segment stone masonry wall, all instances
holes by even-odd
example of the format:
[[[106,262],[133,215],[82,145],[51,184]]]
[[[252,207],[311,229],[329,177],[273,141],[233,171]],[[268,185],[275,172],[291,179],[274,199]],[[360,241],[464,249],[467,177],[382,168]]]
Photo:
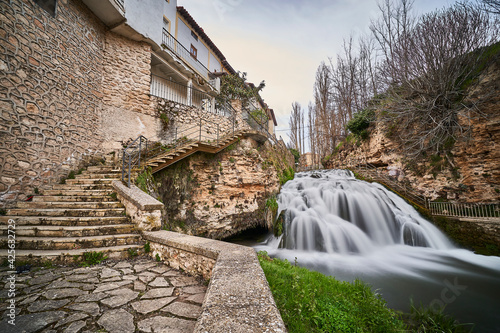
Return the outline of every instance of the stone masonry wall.
[[[133,41],[109,31],[106,35],[104,47],[103,90],[103,98],[101,130],[103,134],[104,142],[103,147],[104,151],[121,150],[122,146],[142,135],[154,141],[158,140],[161,128],[153,102],[150,97],[150,76],[151,46],[146,43]]]
[[[95,15],[79,0],[58,0],[55,18],[31,1],[14,0],[0,2],[0,205],[23,199],[37,188],[43,189],[79,167],[84,160],[113,151],[121,150],[122,146],[142,134],[151,139],[157,139],[161,129],[159,119],[149,94],[151,48],[147,43],[133,41],[109,31]]]
[[[57,15],[53,17],[31,1],[12,0],[0,2],[0,192],[0,203],[23,198],[34,187],[41,187],[64,176],[83,156],[95,154],[101,146],[102,137],[98,135],[100,110],[103,56],[102,47],[105,37],[105,27],[80,0],[61,0],[57,1]]]

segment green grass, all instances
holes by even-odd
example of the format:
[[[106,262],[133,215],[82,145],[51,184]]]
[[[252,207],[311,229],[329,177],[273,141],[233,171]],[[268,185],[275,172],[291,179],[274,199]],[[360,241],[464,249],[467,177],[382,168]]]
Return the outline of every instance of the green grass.
[[[258,257],[267,279],[279,310],[289,333],[304,332],[340,332],[344,333],[355,332],[407,332],[430,333],[455,333],[470,332],[471,324],[460,324],[453,318],[443,313],[443,309],[437,311],[421,306],[416,308],[410,299],[411,313],[401,313],[387,307],[385,300],[371,290],[369,286],[361,281],[357,280],[352,283],[339,281],[332,277],[300,267],[285,260],[273,259],[264,252],[259,252]]]
[[[278,171],[279,182],[280,180],[280,185],[284,185],[287,181],[295,179],[294,178],[295,172],[293,168],[291,167],[289,167],[282,170],[281,169],[281,173],[279,172]]]
[[[405,325],[395,312],[387,307],[385,302],[380,296],[373,293],[369,286],[358,280],[352,283],[338,281],[334,278],[296,266],[285,260],[271,259],[264,253],[259,253],[259,260],[263,269],[282,317],[290,333],[299,332],[399,332],[404,331]]]
[[[460,324],[453,318],[444,314],[442,309],[436,311],[422,306],[416,307],[411,301],[411,313],[403,315],[406,323],[408,324],[407,330],[410,332],[427,333],[439,333],[443,332],[458,333],[472,332],[471,328],[472,324]]]

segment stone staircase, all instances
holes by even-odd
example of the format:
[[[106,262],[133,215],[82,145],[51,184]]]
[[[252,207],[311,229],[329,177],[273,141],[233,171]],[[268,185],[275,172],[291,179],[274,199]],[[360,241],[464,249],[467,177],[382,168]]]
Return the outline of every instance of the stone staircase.
[[[65,184],[52,185],[52,189],[43,191],[43,195],[34,196],[32,201],[17,203],[17,207],[7,210],[6,216],[0,216],[0,261],[7,257],[8,233],[7,227],[10,219],[15,220],[16,261],[48,260],[69,261],[87,251],[105,252],[110,258],[127,257],[129,249],[138,250],[142,248],[140,235],[126,215],[125,209],[113,194],[112,181],[120,179],[121,170],[108,166],[91,166],[80,175],[76,175],[74,179],[67,179]]]
[[[145,165],[150,167],[153,174],[199,151],[214,154],[219,152],[237,141],[244,136],[252,136],[258,140],[263,141],[268,140],[260,131],[245,129],[247,130],[239,130],[225,136],[215,141],[210,142],[195,140],[189,141],[170,150],[161,154],[159,154],[154,157],[147,159]]]

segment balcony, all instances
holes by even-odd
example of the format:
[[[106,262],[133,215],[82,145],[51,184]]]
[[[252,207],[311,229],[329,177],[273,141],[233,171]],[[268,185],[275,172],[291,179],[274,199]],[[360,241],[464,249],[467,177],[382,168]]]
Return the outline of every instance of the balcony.
[[[207,68],[193,56],[189,50],[187,49],[180,43],[165,29],[163,29],[162,47],[168,49],[192,68],[197,73],[202,76],[205,80],[209,81],[210,79],[209,74],[210,72],[208,68]]]
[[[181,104],[198,108],[199,109],[219,115],[227,117],[231,116],[232,112],[230,107],[217,104],[214,97],[203,91],[195,89],[190,86],[187,86],[169,79],[163,78],[152,74],[151,78],[150,95],[158,97]]]
[[[114,27],[119,24],[125,22],[125,13],[124,0],[83,0],[83,2],[107,27]]]

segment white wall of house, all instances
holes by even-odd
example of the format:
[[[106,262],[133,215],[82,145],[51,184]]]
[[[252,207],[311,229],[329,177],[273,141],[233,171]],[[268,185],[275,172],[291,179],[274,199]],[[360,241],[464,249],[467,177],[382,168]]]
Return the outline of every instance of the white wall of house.
[[[125,0],[125,17],[127,20],[127,24],[131,26],[134,30],[153,41],[158,45],[162,45],[162,37],[164,24],[163,17],[167,18],[170,22],[170,32],[175,31],[176,17],[176,12],[177,0],[172,0],[168,1],[164,0]]]
[[[170,28],[169,32],[174,36],[175,35],[176,27],[177,4],[177,0],[168,0],[170,1],[160,0],[162,1],[164,6],[163,13],[164,17],[168,19],[170,22]]]
[[[222,72],[223,70],[220,62],[218,58],[211,52],[210,51],[209,58],[210,56],[209,61],[210,66],[208,67],[211,72]]]
[[[174,37],[189,51],[192,45],[196,48],[197,52],[197,60],[201,63],[207,68],[210,66],[208,65],[209,59],[209,50],[204,44],[200,36],[179,16],[177,18],[177,35]],[[197,40],[193,37],[192,32],[197,36],[198,36]]]

